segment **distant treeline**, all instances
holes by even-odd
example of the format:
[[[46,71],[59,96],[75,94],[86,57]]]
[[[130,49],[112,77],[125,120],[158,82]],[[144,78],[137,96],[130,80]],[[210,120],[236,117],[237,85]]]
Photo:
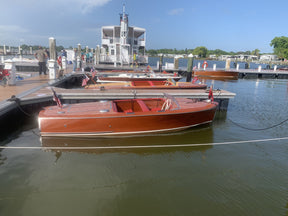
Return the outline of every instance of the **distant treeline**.
[[[221,56],[222,55],[241,55],[239,54],[248,55],[255,55],[259,56],[260,52],[259,48],[252,51],[249,51],[229,52],[219,49],[213,50],[209,50],[205,47],[201,46],[202,47],[197,47],[194,49],[179,49],[181,50],[173,49],[154,49],[146,50],[146,54],[147,53],[151,56],[156,56],[159,54],[164,54],[183,55],[188,55],[190,54],[197,55],[200,57],[208,57],[211,55]]]

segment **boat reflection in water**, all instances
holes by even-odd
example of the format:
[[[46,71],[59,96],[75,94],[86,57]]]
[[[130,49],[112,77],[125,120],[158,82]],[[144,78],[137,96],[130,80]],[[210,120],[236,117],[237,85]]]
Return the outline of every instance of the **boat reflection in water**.
[[[41,137],[42,146],[44,150],[56,152],[59,156],[63,152],[70,152],[91,153],[95,154],[112,153],[124,153],[147,154],[157,154],[174,152],[179,151],[185,152],[200,151],[205,151],[208,149],[212,148],[213,138],[213,127],[210,125],[203,125],[195,128],[188,129],[184,131],[166,134],[162,134],[142,136],[133,136],[117,138],[78,138],[56,137]]]

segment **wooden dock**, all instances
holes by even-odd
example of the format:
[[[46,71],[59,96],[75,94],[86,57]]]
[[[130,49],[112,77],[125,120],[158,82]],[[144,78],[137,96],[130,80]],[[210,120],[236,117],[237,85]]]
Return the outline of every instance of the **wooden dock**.
[[[185,89],[179,90],[139,90],[104,90],[82,89],[83,88],[75,89],[68,89],[56,87],[74,77],[79,77],[81,80],[82,72],[71,73],[73,68],[68,68],[65,72],[63,77],[54,80],[50,80],[48,75],[43,75],[39,76],[37,72],[31,72],[31,78],[27,78],[16,82],[16,85],[12,86],[0,86],[1,90],[0,97],[0,117],[11,111],[19,106],[35,105],[39,108],[39,104],[48,102],[53,103],[52,93],[50,87],[55,87],[55,90],[64,103],[73,103],[97,100],[114,99],[120,98],[121,99],[145,97],[163,97],[164,93],[166,93],[176,97],[183,97],[204,99],[208,98],[208,91],[204,90],[189,90]],[[227,109],[229,99],[234,98],[236,94],[223,90],[214,91],[214,96],[217,101],[219,101],[220,107],[223,110]]]

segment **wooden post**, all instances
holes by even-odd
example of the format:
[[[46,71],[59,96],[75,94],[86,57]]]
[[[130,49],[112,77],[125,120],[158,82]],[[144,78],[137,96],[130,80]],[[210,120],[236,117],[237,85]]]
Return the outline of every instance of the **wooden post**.
[[[10,60],[6,60],[5,63],[4,69],[5,69],[9,70],[8,83],[8,85],[16,85],[16,70],[15,63],[13,61],[9,59]]]
[[[188,57],[187,70],[186,82],[191,82],[192,78],[193,63],[193,57]]]
[[[174,69],[179,69],[179,59],[180,58],[176,57],[174,59]]]
[[[163,54],[160,54],[159,65],[159,72],[162,72],[163,58]]]
[[[100,61],[100,47],[101,46],[97,45],[95,57],[95,64],[98,65]]]
[[[56,39],[55,39],[52,37],[50,37],[49,40],[49,45],[50,59],[52,59],[56,61],[57,60],[56,49]]]
[[[226,59],[226,62],[225,69],[228,70],[230,69],[230,64],[231,60],[229,59],[230,58]]]
[[[82,66],[81,63],[82,58],[81,60],[81,45],[79,42],[78,46],[78,50],[77,63],[77,68],[79,71]]]
[[[78,47],[78,55],[81,59],[81,44],[79,42]]]
[[[57,62],[56,47],[56,39],[55,39],[52,37],[50,37],[49,40],[49,44],[50,60],[48,62],[49,75],[49,79],[56,79],[57,66]]]
[[[7,53],[6,49],[6,45],[4,45],[3,48],[3,54],[6,55]],[[10,51],[11,53],[11,50]]]

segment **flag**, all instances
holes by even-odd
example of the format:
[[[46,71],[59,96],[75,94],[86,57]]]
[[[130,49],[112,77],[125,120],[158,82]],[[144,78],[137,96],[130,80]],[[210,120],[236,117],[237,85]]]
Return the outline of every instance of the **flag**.
[[[199,79],[196,77],[194,77],[192,81],[192,83],[194,83]]]
[[[85,74],[85,77],[82,81],[82,86],[86,86],[88,81],[89,81],[89,77]]]
[[[211,101],[212,103],[214,100],[213,91],[213,87],[211,84],[209,92],[209,96],[208,97]]]
[[[91,70],[92,78],[93,80],[96,74],[96,70],[92,67]]]
[[[63,107],[61,102],[59,98],[53,88],[51,88],[51,89],[53,93],[53,99],[57,104],[58,107],[62,109],[62,107]]]

